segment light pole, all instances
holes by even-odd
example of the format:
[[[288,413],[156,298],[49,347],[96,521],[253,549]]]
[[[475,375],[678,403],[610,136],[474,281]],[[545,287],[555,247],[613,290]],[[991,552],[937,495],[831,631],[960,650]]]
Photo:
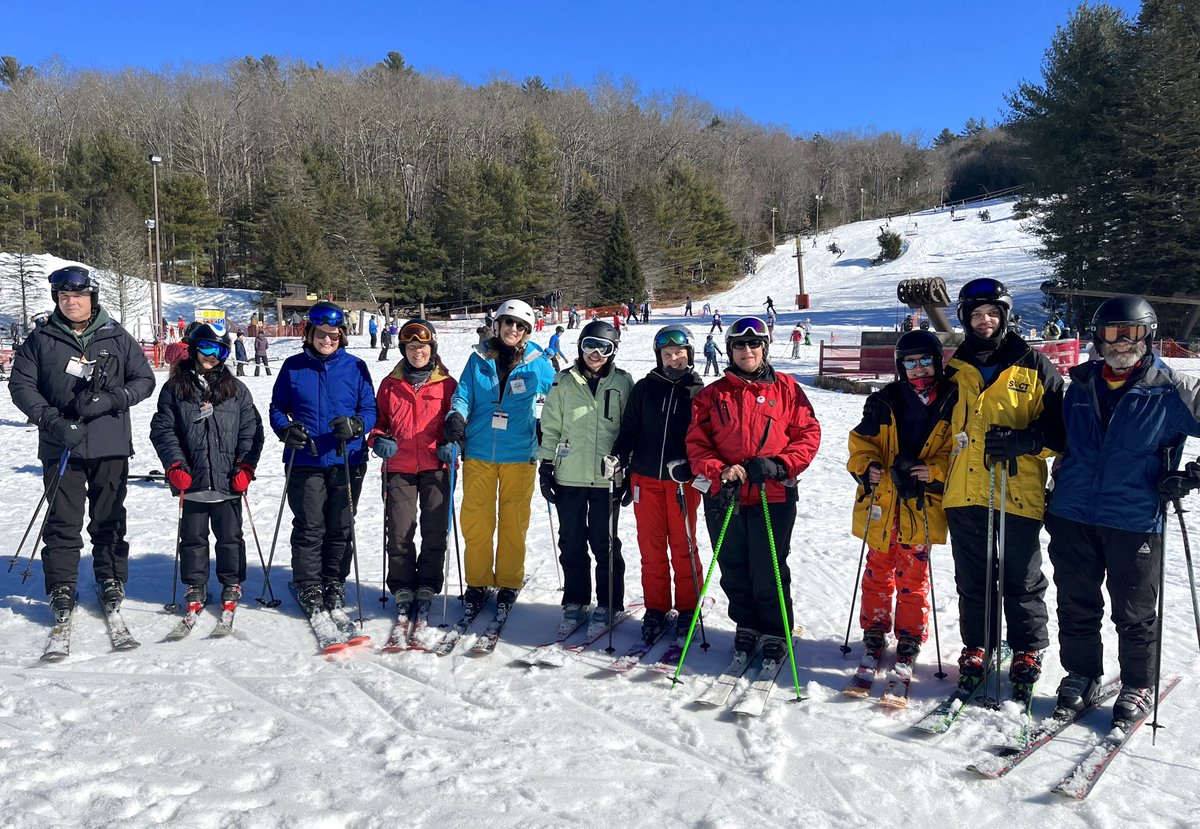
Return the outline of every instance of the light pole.
[[[901,198],[900,193],[901,181],[901,177],[898,175],[896,179],[897,183],[897,201],[899,202]]]
[[[776,219],[777,207],[771,207],[771,217],[772,251],[773,253],[776,246]]]
[[[406,226],[411,226],[414,213],[412,204],[414,192],[415,166],[410,163],[406,163],[403,168],[405,183],[406,207]]]
[[[865,188],[860,187],[860,222],[864,220],[865,216]]]
[[[154,264],[155,284],[155,296],[154,309],[155,317],[153,321],[152,330],[157,329],[165,339],[165,333],[162,329],[164,317],[164,310],[162,298],[161,263],[161,237],[158,200],[157,175],[157,168],[162,162],[161,156],[150,154],[148,160],[152,168],[153,194],[153,226],[155,246]]]
[[[814,245],[819,234],[819,214],[822,198],[821,194],[816,194],[815,197],[816,203],[815,220],[815,224]]]

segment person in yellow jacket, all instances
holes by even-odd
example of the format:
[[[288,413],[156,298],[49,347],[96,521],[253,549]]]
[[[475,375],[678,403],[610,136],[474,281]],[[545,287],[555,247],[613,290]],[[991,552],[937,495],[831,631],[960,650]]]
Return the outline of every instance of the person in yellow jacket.
[[[868,397],[861,422],[850,432],[848,469],[859,484],[853,518],[853,535],[866,539],[869,549],[862,581],[860,624],[864,631],[864,664],[877,665],[893,629],[897,639],[897,664],[911,667],[928,635],[929,544],[946,542],[946,521],[941,502],[953,440],[949,422],[956,397],[955,387],[944,378],[941,341],[931,332],[919,330],[906,333],[896,343],[896,363],[898,379]]]
[[[963,650],[959,660],[960,680],[983,677],[994,647],[1001,637],[1001,608],[1007,624],[1007,639],[1013,650],[1010,679],[1026,689],[1040,676],[1041,653],[1049,644],[1044,596],[1048,583],[1043,571],[1039,536],[1043,517],[1047,474],[1046,457],[1063,447],[1062,403],[1064,383],[1051,361],[1007,328],[1013,300],[1004,284],[988,277],[969,281],[959,292],[957,312],[966,337],[947,365],[949,377],[957,385],[958,397],[952,419],[956,442],[943,498],[955,563]],[[988,548],[998,544],[1001,484],[1006,482],[1005,517],[1005,547],[990,558]],[[996,596],[999,556],[1003,557],[1004,582]],[[988,538],[990,500],[994,501],[993,538]],[[993,558],[994,572],[988,573],[988,559]]]
[[[631,375],[613,365],[619,344],[618,330],[605,320],[593,320],[580,331],[577,362],[557,375],[543,405],[539,476],[541,492],[547,501],[556,505],[559,518],[559,548],[564,580],[562,629],[573,629],[583,622],[583,614],[593,598],[588,547],[595,561],[595,607],[589,625],[589,634],[595,636],[610,624],[614,614],[624,609],[624,563],[615,529],[621,501],[629,486],[620,485],[609,500],[610,479],[619,466],[612,451],[633,386]],[[612,584],[610,593],[610,551]]]

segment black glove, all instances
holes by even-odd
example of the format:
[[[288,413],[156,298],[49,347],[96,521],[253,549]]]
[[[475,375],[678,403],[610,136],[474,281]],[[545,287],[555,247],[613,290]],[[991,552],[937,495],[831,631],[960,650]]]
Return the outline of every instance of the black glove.
[[[279,439],[284,442],[286,448],[295,450],[307,447],[311,441],[311,437],[303,423],[296,421],[291,421],[278,433]]]
[[[720,488],[717,492],[710,495],[721,513],[725,513],[732,506],[734,512],[737,511],[740,498],[741,484],[736,478],[722,483]]]
[[[915,462],[907,457],[898,457],[890,469],[890,475],[898,496],[902,500],[910,500],[918,497],[921,482],[910,474]]]
[[[623,506],[629,506],[633,501],[633,493],[630,479],[627,477],[622,477],[616,483],[614,487],[614,504],[618,503]]]
[[[863,473],[859,474],[852,474],[852,476],[864,489],[864,495],[870,495],[878,484],[871,481],[870,474],[871,469],[875,469],[882,473],[883,469],[882,465],[876,462],[871,462]]]
[[[668,462],[667,467],[668,474],[673,481],[685,484],[690,483],[695,477],[688,461],[686,459]]]
[[[539,466],[539,484],[541,493],[547,502],[552,504],[556,503],[556,497],[554,473],[554,466],[552,462],[543,460]]]
[[[1164,472],[1160,476],[1158,482],[1158,490],[1163,499],[1169,501],[1179,500],[1194,490],[1200,488],[1200,463],[1194,461],[1189,463],[1181,470]]]
[[[51,437],[68,449],[73,449],[86,439],[87,431],[86,424],[68,420],[57,413],[43,420],[41,426]]]
[[[360,437],[364,431],[364,425],[361,419],[357,417],[343,416],[339,416],[330,421],[330,427],[333,431],[333,435],[340,441],[349,441]]]
[[[90,420],[109,413],[124,411],[127,407],[128,399],[123,389],[114,392],[104,391],[84,391],[76,397],[75,406],[80,418],[84,420]]]
[[[452,412],[446,419],[444,427],[444,437],[447,442],[453,442],[461,445],[465,443],[465,434],[466,424],[462,415],[457,412]]]
[[[985,456],[991,463],[1001,463],[1014,461],[1022,455],[1039,453],[1043,447],[1041,435],[1036,431],[1028,429],[1013,429],[1005,427],[994,426],[985,435]]]
[[[748,480],[752,484],[760,485],[768,480],[783,481],[789,477],[788,469],[778,458],[758,456],[751,459],[742,464],[746,471]]]

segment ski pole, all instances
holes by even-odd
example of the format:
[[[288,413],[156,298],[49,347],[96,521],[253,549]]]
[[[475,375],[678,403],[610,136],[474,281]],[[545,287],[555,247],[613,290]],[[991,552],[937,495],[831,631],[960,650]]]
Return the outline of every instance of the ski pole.
[[[609,476],[608,497],[609,517],[608,524],[608,573],[607,602],[609,613],[608,646],[604,651],[611,655],[615,650],[613,643],[613,635],[615,624],[615,610],[613,606],[614,568],[616,525],[618,512],[617,505],[614,501],[616,494],[615,478],[620,470],[614,468]]]
[[[798,674],[794,657],[791,622],[788,617],[778,557],[769,512],[765,484],[759,484],[760,494],[774,574],[777,589],[782,621],[789,660],[791,667],[796,695],[793,701],[799,702],[805,700],[799,689]]]
[[[382,499],[384,510],[384,516],[382,534],[382,549],[381,594],[378,600],[382,608],[386,608],[388,600],[386,586],[386,581],[388,565],[388,523],[390,519],[388,507],[387,459],[382,459],[381,468],[381,481]]]
[[[863,570],[871,523],[872,523],[875,505],[875,490],[874,485],[869,493],[870,499],[868,506],[866,524],[864,530],[862,544],[860,548],[860,557],[857,570],[855,583],[852,594],[851,606],[847,626],[844,643],[839,649],[845,655],[849,655],[853,649],[848,645],[850,633],[854,618],[855,605],[859,592],[859,585]],[[864,491],[864,497],[869,494]]]
[[[349,526],[350,536],[349,540],[355,579],[358,616],[357,621],[361,630],[364,625],[364,619],[362,611],[362,599],[357,556],[357,549],[355,533],[355,505],[351,480],[351,474],[346,439],[339,439],[339,445],[340,453],[343,458],[344,473],[346,477],[346,489],[350,519]]]
[[[52,489],[57,490],[57,482],[64,473],[71,452],[70,448],[63,448],[55,479],[51,482],[53,486],[45,486],[33,513],[9,564],[9,573],[19,560],[21,551],[32,527],[41,511],[41,507],[45,503]]]
[[[719,554],[725,535],[728,526],[737,503],[739,484],[733,480],[733,487],[729,487],[728,483],[722,486],[723,489],[733,489],[734,491],[726,493],[731,499],[728,505],[709,568],[700,594],[697,599],[697,607],[701,605],[714,575]],[[693,614],[675,673],[671,678],[672,687],[680,682],[679,678],[698,619],[698,614]]]
[[[264,559],[260,541],[252,515],[248,498],[248,492],[243,492],[243,500],[246,508],[248,521],[251,527],[262,569],[264,573],[264,585],[271,598],[264,606],[274,608],[280,605],[281,601],[275,597],[267,576],[267,567]]]
[[[1200,604],[1197,599],[1197,592],[1193,567],[1193,562],[1190,547],[1190,542],[1183,516],[1183,511],[1180,499],[1176,498],[1173,502],[1180,526],[1182,543],[1184,551],[1194,615],[1197,631],[1198,642],[1200,642]],[[1164,509],[1164,526],[1165,524],[1165,507]]]
[[[1000,470],[1000,507],[996,549],[997,573],[997,586],[995,612],[996,616],[996,638],[997,644],[995,660],[995,684],[996,694],[994,698],[998,706],[1000,699],[1002,648],[999,644],[1002,640],[1001,629],[1003,618],[1003,601],[1005,586],[1004,573],[1006,542],[1006,503],[1009,468],[1002,464]],[[1010,462],[1015,464],[1015,458]]]
[[[698,551],[694,541],[694,531],[690,523],[683,483],[678,483],[678,492],[688,549],[689,562],[694,589],[698,596],[700,591]],[[702,639],[701,646],[702,650],[706,651],[712,646],[707,642],[702,610],[698,598],[694,614],[699,616],[699,625]]]
[[[558,588],[559,592],[563,592],[564,588],[563,585],[561,567],[557,554],[552,554],[556,546],[553,512],[553,505],[548,501],[546,502],[548,515],[552,556],[555,562],[556,572],[559,587]]]
[[[297,448],[293,447],[288,457],[285,467],[285,475],[275,527],[267,562],[264,569],[264,587],[256,601],[262,607],[274,607],[279,605],[272,595],[272,604],[265,599],[266,591],[268,585],[278,538],[291,475],[293,470]]]
[[[48,516],[71,454],[71,448],[64,448],[60,458],[55,477],[49,486],[44,486],[42,494],[9,564],[9,573],[19,560],[21,551],[24,546],[27,537],[41,510],[43,503],[47,503],[47,516]],[[29,563],[23,577],[22,582],[30,575],[33,558],[36,553],[36,539]],[[43,521],[38,535],[45,529],[45,519]]]
[[[185,492],[181,490],[179,495],[176,542],[172,578],[172,593],[171,602],[163,607],[164,611],[172,613],[182,609],[177,600],[178,577],[181,557],[182,535],[182,527]]]
[[[1162,727],[1158,721],[1159,700],[1161,680],[1161,667],[1165,601],[1165,550],[1166,518],[1164,505],[1162,519],[1162,529],[1159,534],[1159,563],[1160,571],[1159,576],[1157,610],[1154,679],[1154,700],[1153,717],[1150,724],[1152,737],[1152,746],[1156,743],[1157,730]]]
[[[985,673],[990,664],[993,633],[992,606],[993,590],[995,586],[994,570],[995,538],[995,506],[996,484],[996,467],[994,463],[989,466],[989,484],[987,526],[987,547],[986,551],[984,619],[985,627],[983,641]],[[998,640],[994,645],[998,654],[1000,649]]]
[[[447,525],[447,534],[454,536],[455,546],[457,551],[457,534],[454,528],[454,496],[455,490],[458,446],[455,442],[451,447],[451,461],[449,467],[449,491]],[[449,597],[448,586],[449,560],[448,555],[444,557],[443,570],[443,627],[448,626],[448,601]]]
[[[930,588],[930,599],[932,611],[935,642],[935,650],[938,666],[938,670],[935,676],[940,679],[945,679],[947,675],[942,665],[936,603],[936,597],[932,564],[932,550],[930,542],[927,508],[925,497],[925,487],[923,483],[918,490],[918,506],[921,511],[924,529],[925,549],[927,560],[927,570]]]

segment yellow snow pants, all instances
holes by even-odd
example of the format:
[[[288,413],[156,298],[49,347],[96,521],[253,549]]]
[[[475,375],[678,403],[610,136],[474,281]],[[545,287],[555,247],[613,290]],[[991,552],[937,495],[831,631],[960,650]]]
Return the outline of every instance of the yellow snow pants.
[[[466,582],[468,586],[521,589],[524,579],[526,533],[529,525],[536,467],[533,463],[495,463],[467,458],[463,465],[463,499],[460,515],[460,522],[465,543]]]

